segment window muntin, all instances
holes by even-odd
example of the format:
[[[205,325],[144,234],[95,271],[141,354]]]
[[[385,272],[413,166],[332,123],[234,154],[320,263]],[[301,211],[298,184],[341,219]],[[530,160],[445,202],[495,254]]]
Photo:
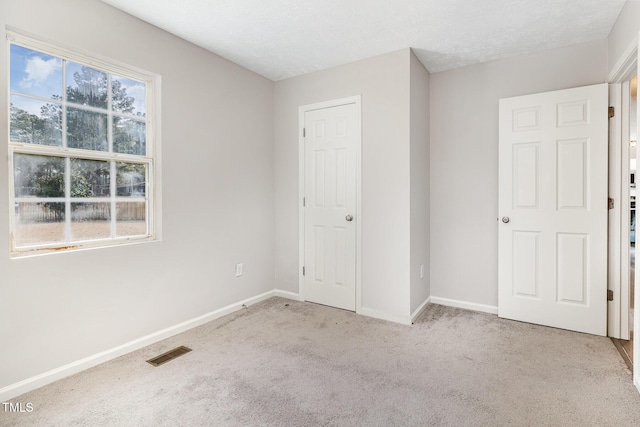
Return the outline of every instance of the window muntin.
[[[12,204],[11,229],[12,255],[89,246],[101,246],[137,240],[153,240],[153,146],[150,132],[152,77],[114,65],[97,61],[55,48],[48,50],[38,43],[34,46],[21,38],[10,43],[9,156],[12,175],[10,179]]]

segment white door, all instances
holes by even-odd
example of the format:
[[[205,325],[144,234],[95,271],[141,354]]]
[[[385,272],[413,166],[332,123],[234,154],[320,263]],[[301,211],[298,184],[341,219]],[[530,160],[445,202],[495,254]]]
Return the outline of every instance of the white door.
[[[360,135],[359,112],[357,103],[318,109],[304,112],[304,235],[304,257],[303,296],[305,300],[354,311],[356,307],[356,223],[359,219],[356,215],[356,150]]]
[[[499,100],[499,315],[511,319],[599,335],[607,335],[607,229],[608,97],[606,84],[544,93]]]

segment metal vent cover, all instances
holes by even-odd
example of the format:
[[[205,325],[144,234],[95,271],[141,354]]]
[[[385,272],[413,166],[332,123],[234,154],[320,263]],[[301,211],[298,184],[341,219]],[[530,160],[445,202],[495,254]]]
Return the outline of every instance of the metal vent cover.
[[[181,346],[176,348],[162,354],[146,361],[150,364],[157,367],[158,366],[168,362],[193,350],[185,346]]]

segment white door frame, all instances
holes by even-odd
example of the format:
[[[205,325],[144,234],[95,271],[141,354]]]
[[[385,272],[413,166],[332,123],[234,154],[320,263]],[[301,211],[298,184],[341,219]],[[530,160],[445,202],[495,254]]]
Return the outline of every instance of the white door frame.
[[[629,205],[628,184],[623,185],[623,175],[627,180],[629,158],[627,146],[623,143],[622,126],[623,112],[623,83],[628,80],[635,74],[640,74],[639,45],[640,33],[634,39],[610,72],[607,79],[610,84],[610,99],[616,110],[616,115],[610,122],[610,160],[609,183],[610,197],[614,198],[614,209],[610,211],[609,228],[609,280],[608,289],[614,290],[614,300],[609,303],[608,329],[610,337],[618,337],[623,336],[624,332],[622,325],[628,321],[628,310],[622,309],[622,304],[626,302],[628,308],[629,300],[622,295],[629,295],[629,268],[628,247],[625,254],[623,246],[627,244],[629,233],[628,228],[621,225],[628,222],[628,213],[624,215],[621,208]],[[634,312],[634,330],[636,334],[640,329],[640,313],[638,309],[640,300],[638,281],[640,274],[640,269],[636,268]],[[633,383],[640,392],[640,360],[633,364]],[[633,355],[640,355],[640,341],[636,335],[634,342]],[[625,276],[626,280],[621,279]]]
[[[623,206],[628,205],[629,195],[622,192],[622,178],[625,174],[625,162],[623,157],[621,128],[622,106],[622,85],[618,83],[609,83],[609,105],[614,107],[617,114],[609,120],[609,169],[608,176],[609,198],[614,200],[613,208],[609,208],[608,217],[608,290],[613,291],[614,299],[608,302],[607,325],[608,336],[619,339],[625,337],[625,333],[622,329],[623,307],[621,301],[623,282],[623,272],[625,268],[629,270],[628,249],[621,244],[629,238],[629,230],[621,226],[625,222],[621,216],[623,211]],[[623,255],[626,249],[627,256]]]
[[[362,178],[362,162],[361,99],[361,95],[348,97],[300,106],[299,111],[298,129],[299,141],[298,149],[299,155],[299,196],[298,201],[299,213],[299,299],[305,301],[305,295],[303,269],[305,258],[305,213],[303,203],[305,195],[305,148],[303,132],[306,112],[316,110],[351,104],[356,104],[356,118],[357,122],[354,128],[357,130],[356,143],[356,209],[355,213],[356,223],[356,264],[355,268],[356,276],[356,313],[360,313],[362,305],[361,291],[362,281]]]

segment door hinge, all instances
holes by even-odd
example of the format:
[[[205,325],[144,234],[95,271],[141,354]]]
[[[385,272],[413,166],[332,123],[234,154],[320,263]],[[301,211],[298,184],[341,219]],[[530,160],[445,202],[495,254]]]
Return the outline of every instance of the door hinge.
[[[614,209],[614,199],[612,198],[608,198],[608,209],[610,210]]]
[[[303,207],[307,206],[306,205],[306,197],[303,197]]]
[[[609,106],[608,111],[608,117],[611,118],[615,117],[615,107],[613,106]]]
[[[607,290],[607,301],[613,301],[614,297],[614,291],[612,290]]]
[[[305,266],[302,267],[302,273],[304,277],[306,272],[305,270]]]
[[[303,128],[303,137],[306,137],[306,128]]]

